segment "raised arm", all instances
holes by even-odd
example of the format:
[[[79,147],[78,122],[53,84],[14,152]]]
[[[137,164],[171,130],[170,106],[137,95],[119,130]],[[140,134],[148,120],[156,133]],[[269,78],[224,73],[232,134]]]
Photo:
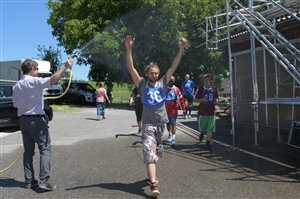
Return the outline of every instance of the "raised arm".
[[[134,39],[129,35],[127,35],[124,40],[126,49],[126,62],[128,71],[130,74],[134,83],[137,87],[139,87],[140,77],[138,73],[134,67],[133,63],[132,52],[132,47],[134,43]]]
[[[182,57],[182,55],[186,46],[187,41],[186,40],[186,39],[182,37],[179,41],[179,50],[175,58],[174,58],[171,66],[168,70],[166,74],[166,81],[169,82],[172,75],[173,75],[177,68],[179,64]]]
[[[60,70],[53,74],[50,78],[50,83],[51,85],[57,83],[61,78],[65,71],[72,66],[74,61],[73,60],[72,58],[69,58],[64,65],[64,66],[61,67]]]

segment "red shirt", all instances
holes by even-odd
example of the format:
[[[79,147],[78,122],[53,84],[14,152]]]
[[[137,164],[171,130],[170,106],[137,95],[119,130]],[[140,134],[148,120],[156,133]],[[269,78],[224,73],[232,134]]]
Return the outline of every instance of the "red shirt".
[[[211,115],[215,115],[215,102],[217,98],[218,100],[218,93],[217,89],[211,87],[209,88],[208,89],[203,86],[198,88],[195,94],[195,99],[200,99],[204,97],[208,98],[207,99],[206,102],[203,102],[199,103],[198,110],[198,116],[203,115],[209,116]]]
[[[166,98],[165,105],[167,112],[168,117],[178,116],[178,106],[180,106],[181,110],[185,110],[184,100],[180,90],[178,87],[174,86],[172,88],[168,87],[166,93]]]

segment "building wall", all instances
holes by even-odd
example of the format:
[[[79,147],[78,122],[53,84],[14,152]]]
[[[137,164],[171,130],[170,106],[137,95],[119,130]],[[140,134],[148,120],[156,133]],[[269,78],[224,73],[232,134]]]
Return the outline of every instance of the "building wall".
[[[236,114],[237,118],[237,122],[253,124],[254,122],[254,110],[251,104],[254,100],[252,71],[251,56],[251,50],[235,53],[233,55],[234,60],[233,65],[235,77],[235,94],[237,106],[237,110]],[[269,98],[276,97],[276,63],[273,57],[267,51],[260,47],[256,49],[257,79],[258,97],[258,101],[265,101]],[[300,101],[300,89],[299,85],[294,89],[293,79],[283,67],[279,66],[277,69],[279,82],[278,91],[278,97],[292,98],[294,96],[298,96]],[[300,120],[300,105],[279,105],[280,126],[290,126],[293,119]],[[270,105],[259,104],[259,124],[269,126],[277,126],[277,105]],[[299,50],[300,43],[299,39],[295,39],[293,43]],[[294,119],[292,116],[292,111],[294,111]],[[295,92],[295,95],[292,93]]]

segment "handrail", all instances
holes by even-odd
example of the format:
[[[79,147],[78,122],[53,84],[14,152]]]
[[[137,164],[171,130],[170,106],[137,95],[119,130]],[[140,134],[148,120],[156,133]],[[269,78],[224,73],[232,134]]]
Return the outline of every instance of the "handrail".
[[[244,17],[244,15],[237,10],[236,11],[232,13],[236,16],[234,17],[239,20],[249,32],[253,32],[252,33],[257,40],[262,44],[264,48],[266,48],[269,52],[275,59],[279,63],[283,66],[292,77],[300,84],[300,73],[295,67],[295,66],[290,63],[285,56],[283,56],[281,52],[262,34],[258,31],[256,27]],[[278,36],[281,34],[278,32],[276,32],[276,36]],[[290,68],[293,70],[292,72],[288,69]],[[297,51],[295,52],[299,54],[299,51]],[[283,35],[282,38],[284,38]],[[262,40],[259,39],[261,38]],[[297,60],[299,59],[298,57]],[[262,41],[263,39],[263,43]],[[279,59],[278,57],[279,55]]]

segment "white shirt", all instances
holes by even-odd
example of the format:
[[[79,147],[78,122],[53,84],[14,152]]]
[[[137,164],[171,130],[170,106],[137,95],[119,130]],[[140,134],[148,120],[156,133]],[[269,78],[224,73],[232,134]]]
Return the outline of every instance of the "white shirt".
[[[37,77],[33,77],[29,75],[23,75],[21,79],[13,86],[13,97],[12,95],[13,103],[14,107],[18,108],[18,116],[25,115],[44,115],[44,108],[43,89],[46,88],[50,87],[50,77],[44,78]]]

